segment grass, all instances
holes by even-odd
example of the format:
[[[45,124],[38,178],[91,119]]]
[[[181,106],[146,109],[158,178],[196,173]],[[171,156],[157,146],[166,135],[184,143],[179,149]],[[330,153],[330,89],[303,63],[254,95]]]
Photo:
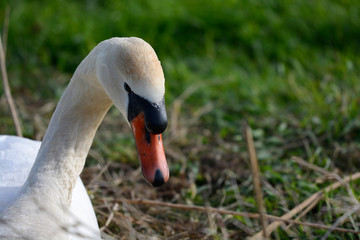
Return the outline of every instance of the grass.
[[[0,2],[0,19],[4,19],[5,7],[9,4],[11,11],[7,52],[7,65],[11,88],[20,112],[25,136],[39,139],[43,135],[55,105],[77,65],[98,42],[113,36],[138,36],[149,42],[157,52],[166,76],[166,98],[169,119],[174,116],[165,135],[165,142],[172,180],[162,189],[151,189],[145,184],[139,173],[135,146],[130,132],[116,109],[111,109],[96,137],[84,175],[86,184],[100,171],[100,165],[111,161],[107,175],[91,183],[89,187],[101,226],[105,224],[107,214],[118,199],[135,197],[206,206],[223,207],[238,211],[257,211],[244,139],[241,129],[241,122],[246,119],[252,127],[261,171],[265,206],[268,213],[280,216],[329,183],[321,178],[321,174],[301,167],[291,160],[291,156],[299,156],[329,171],[345,175],[359,170],[360,141],[359,94],[360,90],[359,73],[360,4],[349,1],[260,1],[164,1],[98,1],[94,0],[72,1],[55,0],[50,3],[13,0]],[[140,238],[150,235],[161,238],[175,236],[174,239],[240,239],[261,229],[258,221],[244,218],[187,212],[158,208],[121,205],[119,212],[129,221],[126,226],[114,221],[105,229],[120,239],[130,233]],[[302,219],[331,225],[353,204],[345,190],[341,189],[330,193]],[[271,237],[279,239],[320,239],[326,231],[292,226],[288,231],[279,228]],[[3,96],[0,100],[0,134],[16,133]],[[333,232],[328,239],[357,239],[355,235]],[[358,182],[353,182],[352,187],[357,200],[359,188]],[[353,228],[351,221],[341,226]],[[112,188],[116,181],[119,188]],[[353,221],[359,218],[353,214]]]

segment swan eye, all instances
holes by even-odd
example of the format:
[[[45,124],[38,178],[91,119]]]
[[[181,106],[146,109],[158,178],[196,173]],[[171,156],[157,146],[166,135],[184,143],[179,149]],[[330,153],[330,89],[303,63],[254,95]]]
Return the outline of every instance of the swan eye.
[[[124,88],[129,94],[131,91],[131,89],[127,83],[124,83]]]

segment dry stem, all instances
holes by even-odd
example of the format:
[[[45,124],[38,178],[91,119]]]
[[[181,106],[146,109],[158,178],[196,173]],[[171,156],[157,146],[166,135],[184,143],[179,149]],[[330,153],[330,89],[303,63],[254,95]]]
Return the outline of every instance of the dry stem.
[[[0,35],[0,60],[3,83],[5,95],[9,106],[10,110],[14,123],[17,135],[21,137],[23,136],[21,128],[20,121],[18,117],[18,114],[13,100],[10,89],[7,75],[5,59],[5,55],[1,37]]]
[[[8,4],[5,10],[4,22],[3,26],[4,24],[3,33],[3,46],[4,56],[6,56],[7,47],[8,31],[9,27],[10,11],[10,7]]]
[[[262,233],[264,238],[266,239],[267,238],[267,234],[266,229],[267,223],[266,219],[264,215],[266,213],[265,208],[263,202],[263,198],[260,183],[260,172],[258,164],[258,160],[256,155],[256,151],[254,145],[251,129],[247,123],[244,123],[243,127],[245,138],[247,143],[247,147],[250,160],[252,173],[253,177],[253,181],[255,192],[257,205],[259,210],[261,223],[263,229]]]

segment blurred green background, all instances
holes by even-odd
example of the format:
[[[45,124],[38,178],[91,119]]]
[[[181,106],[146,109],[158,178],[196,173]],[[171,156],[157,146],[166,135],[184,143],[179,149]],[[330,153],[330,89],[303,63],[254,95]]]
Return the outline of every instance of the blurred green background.
[[[4,19],[5,7],[10,6],[10,24],[8,37],[7,64],[14,95],[25,90],[37,98],[48,98],[59,97],[62,91],[57,88],[65,86],[66,82],[57,83],[54,79],[54,72],[71,74],[87,53],[100,41],[115,36],[138,36],[150,43],[158,54],[166,75],[167,99],[169,104],[187,88],[198,83],[203,84],[186,102],[186,108],[190,111],[211,102],[215,109],[202,119],[207,124],[217,129],[224,128],[232,133],[237,131],[238,121],[244,118],[277,117],[292,115],[304,127],[312,127],[316,133],[327,131],[338,136],[347,124],[356,119],[359,87],[357,83],[359,60],[360,19],[359,6],[352,1],[215,1],[97,1],[93,0],[81,1],[13,1],[1,1],[0,19]]]
[[[166,100],[170,117],[167,148],[174,152],[182,152],[184,160],[179,160],[174,153],[169,156],[172,175],[176,177],[185,172],[194,177],[197,186],[205,185],[206,170],[212,171],[211,178],[227,178],[217,171],[232,170],[238,175],[238,181],[246,179],[248,168],[245,163],[240,165],[238,159],[244,159],[245,146],[242,135],[241,123],[245,119],[252,126],[262,172],[270,183],[285,190],[290,207],[319,188],[311,182],[311,177],[300,177],[302,169],[290,160],[291,155],[300,156],[330,171],[338,169],[344,173],[353,172],[359,169],[360,147],[360,119],[359,115],[360,95],[359,67],[360,63],[360,2],[347,0],[297,0],[291,1],[257,0],[246,1],[224,0],[173,1],[161,0],[154,1],[90,0],[73,1],[65,0],[40,1],[2,0],[0,4],[0,23],[5,18],[6,8],[10,9],[7,49],[7,66],[12,92],[20,108],[25,136],[34,138],[42,136],[44,129],[39,126],[34,114],[37,108],[42,107],[41,118],[49,119],[51,112],[44,110],[46,103],[57,102],[76,67],[89,51],[101,41],[114,36],[136,36],[142,38],[153,46],[162,64],[166,79]],[[102,128],[107,134],[97,136],[94,144],[107,159],[126,161],[125,155],[136,160],[135,150],[123,150],[122,145],[134,149],[130,131],[120,137],[114,134],[114,129]],[[15,134],[3,95],[1,96],[0,115],[0,134]],[[191,200],[201,204],[209,200],[216,205],[216,201],[207,195]],[[274,197],[267,207],[270,212],[278,208],[279,201]],[[111,110],[108,122],[111,126],[112,119],[120,118],[116,111]],[[290,197],[295,193],[298,199]]]

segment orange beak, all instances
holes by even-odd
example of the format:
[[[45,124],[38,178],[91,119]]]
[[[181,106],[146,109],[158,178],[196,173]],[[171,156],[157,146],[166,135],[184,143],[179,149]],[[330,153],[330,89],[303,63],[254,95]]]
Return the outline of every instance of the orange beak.
[[[140,161],[142,172],[145,179],[155,187],[161,186],[168,181],[169,177],[169,171],[165,156],[161,134],[152,134],[146,129],[145,124],[144,114],[142,112],[131,121],[131,125],[135,139],[138,153]]]

